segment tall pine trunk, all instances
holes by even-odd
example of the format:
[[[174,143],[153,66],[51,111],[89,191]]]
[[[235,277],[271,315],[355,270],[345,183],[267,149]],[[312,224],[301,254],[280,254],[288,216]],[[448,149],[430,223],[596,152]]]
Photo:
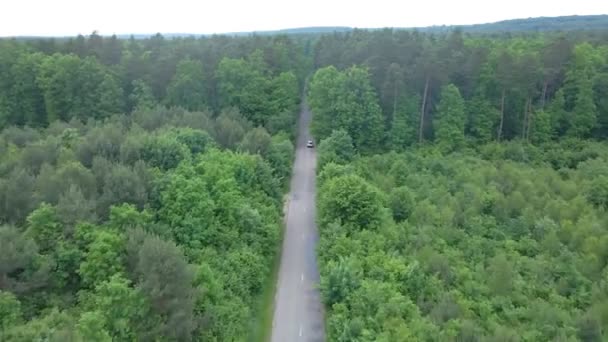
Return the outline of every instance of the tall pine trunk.
[[[428,93],[429,82],[430,82],[429,76],[427,76],[424,89],[420,115],[419,132],[419,143],[423,143],[423,130],[425,113],[427,97]]]
[[[527,118],[528,116],[527,122],[526,141],[529,142],[530,138],[530,134],[532,119],[533,114],[532,107],[532,101],[530,97],[528,100],[528,110],[527,108],[528,113]]]
[[[543,88],[541,98],[541,105],[540,103],[541,110],[544,110],[544,107],[546,103],[546,97],[548,85],[548,83],[546,80],[543,84]]]
[[[502,132],[504,123],[504,111],[505,103],[506,91],[503,87],[501,98],[501,105],[500,118],[500,122],[498,131],[497,136],[497,141],[500,141],[502,136]]]
[[[527,127],[528,121],[528,112],[529,98],[527,98],[525,103],[523,111],[522,128],[521,136],[524,141],[526,138]]]
[[[397,106],[397,93],[398,95],[397,83],[395,82],[394,86],[393,103],[393,117],[392,119],[394,120],[396,114]]]

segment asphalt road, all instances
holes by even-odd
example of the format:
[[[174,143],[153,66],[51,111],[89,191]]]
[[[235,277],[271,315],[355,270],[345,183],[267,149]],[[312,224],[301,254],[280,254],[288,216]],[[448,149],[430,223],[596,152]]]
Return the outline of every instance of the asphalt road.
[[[309,126],[311,115],[307,105],[303,103],[299,120],[299,128],[294,167],[291,183],[282,251],[282,256],[279,270],[277,291],[275,295],[275,305],[272,334],[272,342],[311,341],[324,341],[323,316],[323,310],[318,289],[319,275],[316,259],[316,247],[318,236],[315,221],[315,181],[316,153],[314,148],[306,148],[306,142],[310,139]]]

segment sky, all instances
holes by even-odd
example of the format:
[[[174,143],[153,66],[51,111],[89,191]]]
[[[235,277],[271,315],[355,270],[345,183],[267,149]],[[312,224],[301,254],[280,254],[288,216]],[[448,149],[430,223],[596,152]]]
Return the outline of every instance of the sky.
[[[414,27],[436,25],[471,24],[492,22],[508,19],[546,16],[608,14],[608,0],[400,0],[254,0],[169,0],[0,0],[0,36],[71,36],[79,34],[89,34],[97,30],[101,35],[141,33],[217,33],[270,30],[314,26],[347,26],[364,28],[389,27]]]

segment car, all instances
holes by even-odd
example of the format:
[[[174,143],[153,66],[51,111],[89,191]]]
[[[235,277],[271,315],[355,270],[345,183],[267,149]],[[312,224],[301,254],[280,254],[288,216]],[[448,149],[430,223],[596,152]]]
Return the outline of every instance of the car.
[[[314,146],[314,144],[312,140],[308,140],[307,145],[306,143],[307,148],[313,148]]]

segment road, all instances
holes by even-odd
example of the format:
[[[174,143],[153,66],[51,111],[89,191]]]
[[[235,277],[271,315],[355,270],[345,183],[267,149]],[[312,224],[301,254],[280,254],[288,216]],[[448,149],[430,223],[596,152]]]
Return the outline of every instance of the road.
[[[298,137],[296,147],[296,154],[291,183],[282,251],[275,302],[272,335],[272,342],[311,341],[324,341],[323,310],[318,289],[319,275],[316,259],[316,247],[318,236],[315,221],[315,181],[316,153],[314,148],[306,148],[306,142],[310,139],[309,126],[311,114],[305,102],[301,109],[298,126]]]

